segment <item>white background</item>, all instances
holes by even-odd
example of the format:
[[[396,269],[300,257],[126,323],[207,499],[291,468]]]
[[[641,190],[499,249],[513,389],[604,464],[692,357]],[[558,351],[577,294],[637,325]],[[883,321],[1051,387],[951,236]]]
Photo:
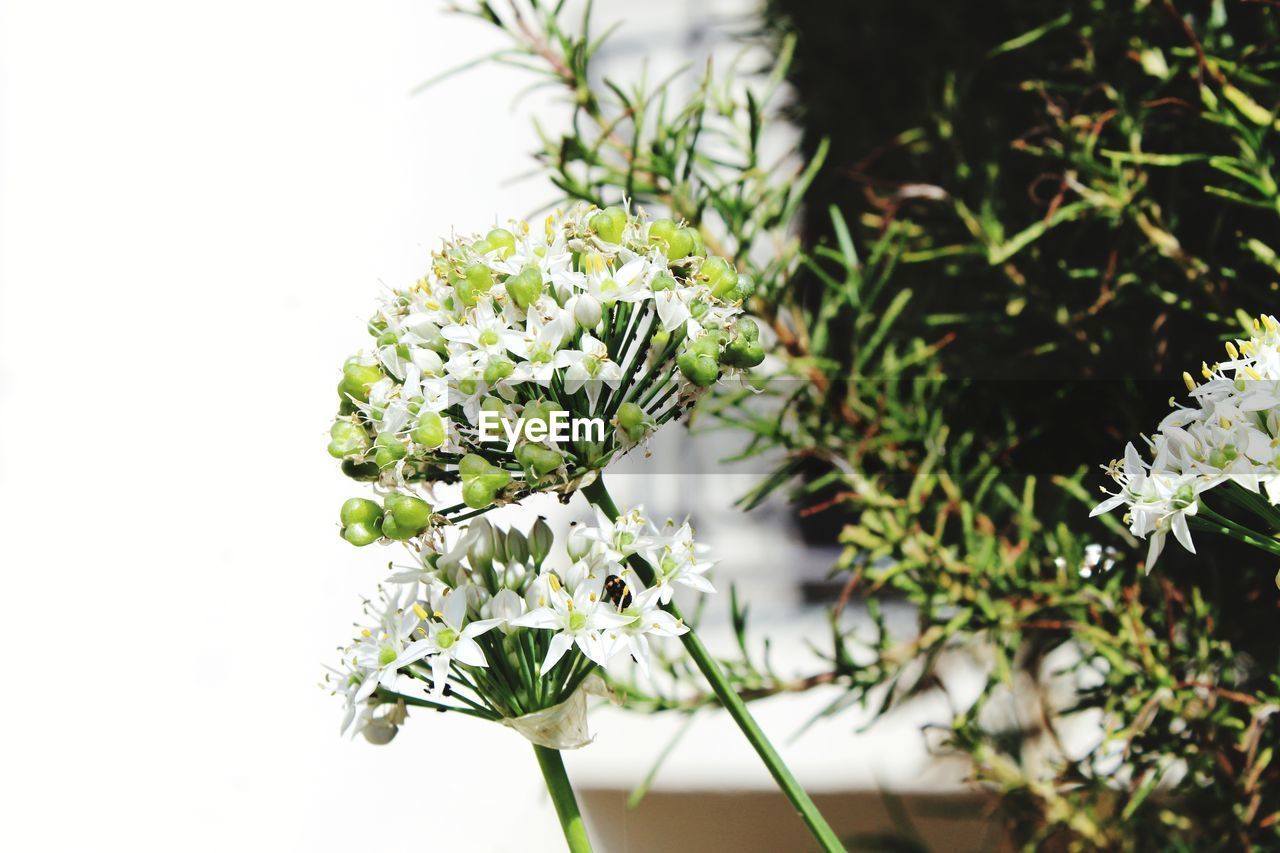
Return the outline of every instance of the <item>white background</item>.
[[[420,274],[439,235],[530,211],[552,197],[540,180],[504,187],[535,142],[526,116],[511,113],[511,99],[528,77],[488,66],[419,96],[409,95],[416,83],[498,44],[487,28],[426,3],[248,2],[32,2],[3,5],[0,164],[0,554],[0,630],[6,640],[0,833],[8,850],[274,850],[435,849],[556,849],[560,834],[527,743],[499,727],[432,714],[385,750],[338,738],[339,704],[316,686],[389,553],[349,548],[336,538],[336,506],[353,491],[323,451],[339,364],[364,342],[361,323],[381,283],[404,283]],[[495,813],[480,800],[501,803],[504,826],[478,815]],[[404,815],[416,815],[416,832],[404,832]]]

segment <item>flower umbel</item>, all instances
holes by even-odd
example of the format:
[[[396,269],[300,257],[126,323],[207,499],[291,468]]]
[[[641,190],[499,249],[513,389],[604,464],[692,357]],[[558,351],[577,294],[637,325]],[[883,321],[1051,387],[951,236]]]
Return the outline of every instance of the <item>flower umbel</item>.
[[[555,489],[567,494],[619,455],[644,441],[657,427],[684,414],[711,384],[761,363],[760,327],[741,310],[755,286],[726,259],[707,255],[696,231],[668,220],[648,220],[620,209],[583,205],[549,216],[541,228],[517,221],[479,236],[447,240],[421,281],[387,295],[367,326],[375,344],[346,362],[339,387],[339,413],[331,427],[329,449],[349,476],[407,493],[413,484],[461,480],[465,508],[482,509],[536,491]],[[481,440],[483,414],[544,426],[557,418],[594,419],[609,426],[604,433],[560,441],[529,428],[512,443]],[[344,536],[355,544],[420,535],[426,521],[377,518],[366,507],[365,516],[344,521]],[[441,509],[445,517],[464,508]]]

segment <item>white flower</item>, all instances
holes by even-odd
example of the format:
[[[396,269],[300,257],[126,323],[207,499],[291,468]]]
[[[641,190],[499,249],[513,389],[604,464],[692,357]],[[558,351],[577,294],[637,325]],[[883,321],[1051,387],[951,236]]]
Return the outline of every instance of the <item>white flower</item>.
[[[615,651],[626,650],[646,675],[650,673],[650,636],[665,637],[676,637],[688,632],[688,627],[669,613],[661,609],[661,590],[656,587],[636,592],[630,605],[619,611],[626,616],[631,616],[632,620],[614,631],[611,636],[618,645]]]
[[[591,335],[583,333],[578,350],[566,350],[559,352],[557,360],[563,362],[567,368],[564,375],[564,385],[566,392],[573,394],[585,385],[590,405],[594,408],[600,391],[600,384],[603,383],[616,390],[621,383],[623,376],[621,367],[610,359],[606,345]]]
[[[463,665],[484,668],[488,665],[482,649],[475,639],[504,621],[498,618],[477,620],[464,624],[468,605],[467,587],[459,587],[444,597],[442,612],[437,613],[438,620],[427,623],[428,637],[420,642],[425,650],[424,655],[429,655],[433,682],[433,696],[443,696],[450,668],[455,661]]]
[[[421,640],[414,642],[411,637],[423,621],[412,607],[403,607],[403,600],[396,596],[386,596],[384,592],[385,606],[376,626],[363,629],[349,655],[361,680],[353,701],[360,702],[366,699],[380,686],[386,689],[394,688],[398,672],[402,668],[423,658],[431,651]]]
[[[635,618],[618,612],[609,602],[602,600],[603,579],[594,579],[582,584],[571,594],[565,588],[552,588],[545,597],[546,603],[512,621],[513,625],[556,631],[541,666],[539,674],[544,675],[575,645],[587,658],[600,665],[606,665],[612,649],[605,639],[606,632],[626,624]]]

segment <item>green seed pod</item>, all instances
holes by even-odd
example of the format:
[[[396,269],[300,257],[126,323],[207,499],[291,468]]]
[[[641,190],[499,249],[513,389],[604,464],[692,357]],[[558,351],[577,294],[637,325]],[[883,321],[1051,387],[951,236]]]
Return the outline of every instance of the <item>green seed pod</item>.
[[[533,525],[528,536],[529,554],[535,567],[540,567],[550,552],[554,538],[552,531],[545,519],[540,516]]]
[[[511,476],[510,472],[492,465],[489,470],[477,479],[496,490],[504,488],[510,482]]]
[[[382,508],[373,500],[362,498],[351,498],[344,502],[340,510],[340,521],[345,526],[360,523],[374,524],[380,520],[383,514]]]
[[[662,218],[653,220],[650,224],[648,241],[650,245],[660,247],[667,251],[668,257],[672,256],[669,249],[675,236],[680,228],[673,220]]]
[[[718,352],[718,342],[716,338],[707,335],[689,344],[677,358],[677,367],[688,380],[701,387],[708,387],[716,381],[719,375]]]
[[[341,536],[353,545],[362,546],[370,544],[380,538],[380,529],[383,515],[382,510],[374,501],[361,498],[351,498],[344,503],[340,511],[340,519],[342,526]]]
[[[621,243],[627,218],[625,211],[618,207],[609,207],[592,215],[589,219],[588,224],[599,236],[603,241],[612,244]]]
[[[467,267],[464,273],[464,279],[458,281],[454,287],[455,292],[464,304],[470,307],[476,305],[479,298],[489,292],[493,284],[492,272],[488,267],[482,264],[474,264]]]
[[[505,358],[499,357],[490,360],[485,369],[483,376],[486,383],[492,385],[509,376],[514,372],[515,366],[513,362]]]
[[[336,459],[359,456],[369,449],[370,443],[368,435],[363,427],[358,424],[346,419],[339,419],[334,422],[330,429],[331,440],[328,446],[328,453]]]
[[[632,442],[639,442],[652,427],[652,421],[640,406],[632,402],[625,402],[619,406],[616,418],[618,426]]]
[[[513,234],[507,230],[500,227],[490,231],[486,236],[486,241],[497,250],[498,258],[505,259],[515,252],[516,244],[516,240]]]
[[[458,468],[460,477],[464,480],[473,479],[480,476],[488,471],[492,466],[482,457],[476,454],[465,454],[459,462]]]
[[[486,239],[482,239],[472,244],[471,248],[477,253],[482,255],[494,250],[496,247],[491,242]]]
[[[429,448],[438,448],[443,445],[446,437],[446,432],[443,418],[436,412],[427,410],[421,413],[418,418],[417,424],[410,434],[411,439],[416,443]]]
[[[683,227],[678,229],[669,241],[668,258],[673,261],[685,258],[693,254],[696,246],[694,238],[695,233],[691,228]]]
[[[563,462],[563,458],[559,452],[538,444],[526,443],[516,448],[515,453],[517,460],[525,470],[530,479],[537,479],[550,473],[559,467]]]
[[[736,303],[744,302],[754,295],[756,287],[753,279],[749,274],[742,273],[737,276],[735,287],[731,290],[723,297],[726,301]]]
[[[408,446],[390,433],[381,433],[374,442],[375,449],[374,460],[380,470],[388,468],[406,456],[408,451]]]
[[[380,526],[361,524],[353,524],[342,529],[341,537],[349,543],[358,547],[362,547],[371,544],[381,538]]]
[[[376,363],[372,364],[366,363],[359,357],[352,357],[345,362],[343,370],[343,377],[338,387],[339,393],[345,397],[350,397],[362,402],[367,402],[370,388],[376,383],[384,378],[382,370]]]
[[[383,525],[384,534],[393,539],[406,539],[425,530],[430,523],[433,509],[429,503],[415,496],[398,493],[391,493],[384,500],[385,513]],[[397,531],[408,535],[394,535],[387,526],[393,522]]]
[[[469,507],[475,509],[482,509],[493,503],[498,487],[493,486],[482,478],[464,481],[463,492],[463,501]]]
[[[508,294],[515,304],[522,309],[526,309],[543,293],[543,283],[540,271],[532,265],[526,267],[519,273],[507,279],[505,286]]]
[[[735,287],[737,282],[736,270],[726,259],[719,257],[710,257],[702,264],[700,276],[712,290],[712,294],[718,298],[722,297]]]
[[[379,479],[379,469],[376,463],[371,461],[360,462],[355,459],[348,458],[343,460],[341,466],[342,473],[352,479],[359,481],[373,481]]]
[[[650,287],[655,292],[673,289],[677,286],[677,282],[675,278],[667,272],[663,271],[655,275],[651,281]]]
[[[742,368],[755,367],[764,360],[764,350],[759,341],[759,327],[750,317],[740,317],[734,326],[734,338],[725,346],[722,356],[723,362],[730,366]]]

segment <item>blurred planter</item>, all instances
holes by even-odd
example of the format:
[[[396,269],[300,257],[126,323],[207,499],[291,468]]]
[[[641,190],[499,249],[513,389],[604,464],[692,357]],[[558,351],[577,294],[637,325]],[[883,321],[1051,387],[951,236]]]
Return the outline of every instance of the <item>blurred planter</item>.
[[[627,809],[627,790],[601,788],[578,791],[596,850],[674,853],[706,853],[710,851],[733,851],[737,853],[771,853],[817,849],[783,796],[766,791],[652,791],[633,809]],[[915,794],[903,795],[866,791],[813,795],[817,805],[851,850],[910,851],[982,851],[1002,849],[998,824],[991,818],[995,798],[978,794],[958,795]]]

